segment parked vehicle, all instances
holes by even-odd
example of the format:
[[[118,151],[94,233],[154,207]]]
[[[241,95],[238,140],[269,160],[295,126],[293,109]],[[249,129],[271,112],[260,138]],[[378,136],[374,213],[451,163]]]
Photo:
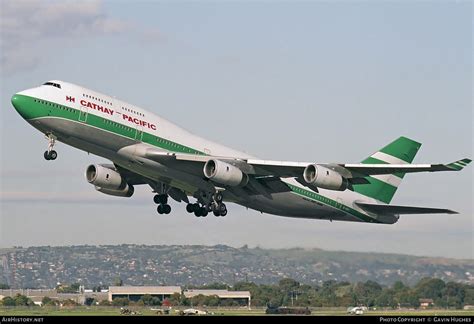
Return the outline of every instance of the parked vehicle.
[[[289,314],[298,315],[310,315],[311,311],[308,307],[304,308],[300,307],[277,307],[267,306],[266,313],[267,314],[282,314],[291,315]]]
[[[183,315],[208,315],[208,312],[206,311],[196,309],[192,308],[188,309],[183,310]]]

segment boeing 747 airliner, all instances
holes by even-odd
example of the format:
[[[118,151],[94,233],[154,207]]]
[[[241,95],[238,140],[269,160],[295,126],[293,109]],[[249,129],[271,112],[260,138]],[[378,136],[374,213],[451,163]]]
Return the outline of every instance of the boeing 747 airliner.
[[[135,185],[149,185],[153,190],[158,214],[168,214],[172,211],[168,201],[169,197],[179,202],[187,202],[186,210],[198,217],[206,217],[210,211],[216,216],[224,216],[228,213],[224,202],[232,202],[265,213],[289,217],[388,224],[396,224],[401,214],[456,213],[447,209],[399,206],[389,205],[396,191],[406,173],[448,171],[459,171],[472,161],[464,159],[448,164],[411,164],[421,146],[418,142],[405,137],[400,137],[362,161],[354,164],[274,161],[260,159],[201,138],[148,111],[109,96],[66,82],[53,80],[36,87],[16,93],[11,100],[14,107],[23,118],[48,138],[48,149],[44,153],[45,160],[55,160],[58,155],[54,148],[55,142],[59,141],[79,149],[109,159],[111,164],[94,164],[87,167],[85,173],[87,181],[104,194],[122,197],[132,197]],[[195,202],[190,202],[189,197],[194,197]]]

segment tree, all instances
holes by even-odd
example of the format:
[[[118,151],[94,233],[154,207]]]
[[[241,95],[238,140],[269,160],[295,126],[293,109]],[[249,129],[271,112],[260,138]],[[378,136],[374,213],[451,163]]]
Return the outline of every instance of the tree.
[[[279,281],[279,286],[282,291],[287,293],[292,291],[298,289],[300,285],[300,283],[293,279],[289,278],[285,278]]]
[[[79,292],[80,286],[80,284],[78,283],[72,283],[70,287],[72,291],[77,292]]]
[[[0,283],[0,289],[10,289],[9,285],[8,284]]]
[[[461,309],[463,306],[466,294],[466,290],[464,285],[458,283],[450,282],[446,284],[446,285],[442,292],[443,296],[440,300],[437,300],[437,305],[445,307],[453,307],[459,309]]]
[[[424,278],[415,286],[415,291],[419,298],[428,298],[432,299],[436,301],[442,298],[443,290],[446,285],[444,281],[440,279],[434,278]]]
[[[148,294],[146,294],[141,297],[139,301],[143,302],[143,305],[152,306],[160,306],[161,304],[161,302],[159,298],[158,297],[154,297]]]
[[[4,297],[1,301],[3,306],[15,306],[15,301],[12,297],[6,296],[8,297]]]
[[[403,284],[404,283],[400,281],[396,281],[393,286],[393,289],[396,291],[400,291],[406,288],[407,287]]]
[[[177,306],[181,305],[182,301],[182,300],[184,297],[185,296],[179,293],[175,293],[172,295],[167,299],[166,300],[173,306]]]
[[[471,286],[467,286],[465,289],[465,297],[463,303],[465,305],[474,305],[474,287],[472,284]]]
[[[113,298],[112,305],[115,306],[125,306],[129,305],[129,299],[127,298],[115,298],[114,300]]]
[[[204,305],[210,306],[211,307],[215,307],[219,305],[220,304],[220,300],[218,296],[217,295],[213,295],[211,296],[207,296],[204,300]]]
[[[99,302],[99,306],[111,306],[111,303],[107,300],[102,300]]]
[[[57,305],[57,301],[54,300],[49,297],[45,296],[46,297],[43,297],[42,301],[42,305],[45,306],[55,306]]]
[[[229,286],[227,285],[228,284],[215,282],[213,283],[199,287],[197,288],[200,289],[229,289]]]
[[[26,296],[19,294],[18,294],[14,297],[15,305],[16,306],[30,306],[34,305],[34,302]]]
[[[417,296],[416,292],[412,291],[406,291],[406,293],[400,295],[398,300],[401,305],[408,305],[412,307],[418,308],[420,305],[419,301],[419,297]]]
[[[153,297],[150,304],[152,306],[161,306],[162,304],[161,300],[159,300],[161,299],[157,297]]]
[[[68,299],[61,302],[62,306],[67,307],[78,306],[79,304],[75,301],[72,299]]]
[[[148,294],[147,294],[143,296],[142,296],[139,301],[143,302],[143,305],[150,306],[160,306],[161,304],[161,302],[159,298],[158,297],[154,297]]]
[[[395,302],[394,290],[390,289],[384,289],[381,294],[379,294],[377,298],[375,300],[375,305],[383,307],[389,307],[396,308],[397,304],[396,300]]]
[[[70,285],[64,285],[60,284],[56,287],[56,291],[59,293],[77,293],[79,292],[80,284],[78,283],[74,283]]]

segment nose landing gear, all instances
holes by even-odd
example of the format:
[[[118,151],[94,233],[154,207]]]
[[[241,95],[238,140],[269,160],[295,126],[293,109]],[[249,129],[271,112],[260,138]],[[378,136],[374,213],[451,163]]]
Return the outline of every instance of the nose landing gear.
[[[56,138],[54,135],[50,134],[47,135],[48,143],[48,150],[44,152],[44,158],[47,160],[54,160],[56,159],[58,155],[57,153],[53,148],[55,144]]]

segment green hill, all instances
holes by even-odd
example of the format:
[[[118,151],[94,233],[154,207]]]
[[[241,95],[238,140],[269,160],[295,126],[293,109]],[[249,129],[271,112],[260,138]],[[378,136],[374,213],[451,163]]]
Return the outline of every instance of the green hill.
[[[70,283],[77,282],[89,287],[112,284],[118,277],[127,285],[203,285],[215,282],[231,284],[242,281],[251,281],[257,283],[275,283],[286,277],[292,278],[302,283],[313,285],[329,280],[354,282],[372,280],[385,285],[390,285],[397,281],[412,285],[424,277],[433,277],[455,282],[474,283],[474,260],[464,260],[391,254],[329,251],[317,249],[283,249],[275,250],[256,248],[235,248],[223,245],[211,246],[165,246],[120,245],[112,246],[31,247],[27,248],[0,249],[0,283],[5,283],[17,288],[54,288],[58,283]]]

